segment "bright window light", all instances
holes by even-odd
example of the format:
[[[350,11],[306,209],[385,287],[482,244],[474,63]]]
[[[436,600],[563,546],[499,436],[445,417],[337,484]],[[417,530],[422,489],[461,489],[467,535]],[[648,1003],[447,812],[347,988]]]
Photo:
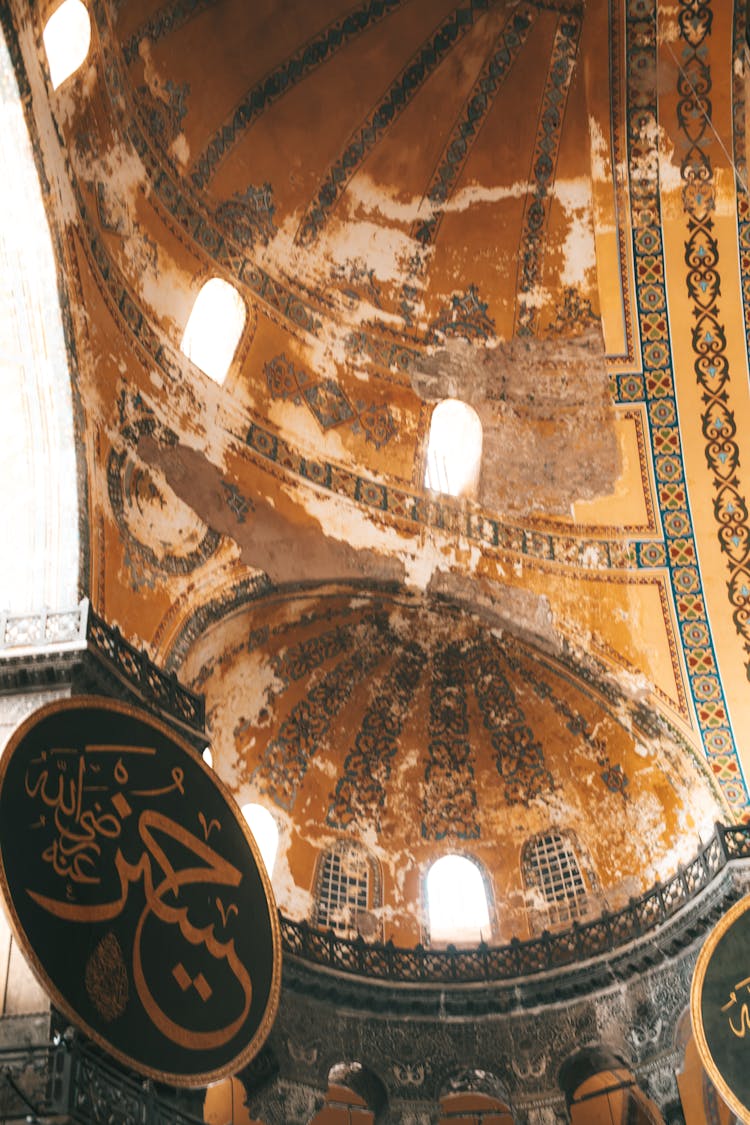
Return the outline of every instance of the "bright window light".
[[[43,32],[43,40],[49,68],[52,85],[55,90],[82,65],[88,54],[91,36],[91,26],[89,14],[81,0],[65,0],[48,19]]]
[[[445,941],[465,943],[485,941],[490,935],[490,920],[484,883],[479,869],[475,863],[463,856],[453,854],[442,857],[432,865],[427,875],[427,900],[430,934],[431,941]]]
[[[224,382],[245,324],[246,308],[240,295],[234,287],[220,278],[211,278],[202,288],[197,297],[186,326],[181,346],[183,353],[212,379],[220,385]]]
[[[468,404],[456,399],[446,399],[435,407],[432,414],[427,453],[424,483],[431,490],[454,496],[472,495],[478,486],[482,452],[482,425],[476,411]]]
[[[272,874],[278,847],[279,831],[277,824],[272,814],[264,807],[258,804],[251,803],[242,806],[242,812],[258,845],[258,847],[270,878]]]

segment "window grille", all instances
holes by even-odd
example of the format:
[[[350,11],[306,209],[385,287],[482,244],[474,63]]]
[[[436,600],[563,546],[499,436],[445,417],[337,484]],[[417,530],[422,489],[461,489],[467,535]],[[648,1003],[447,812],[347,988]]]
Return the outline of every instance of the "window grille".
[[[567,923],[586,916],[589,911],[589,895],[582,871],[572,843],[566,836],[556,832],[548,832],[537,837],[525,847],[524,866],[527,883],[542,892],[548,921],[553,924]]]
[[[355,846],[346,846],[330,850],[323,857],[319,873],[315,922],[322,927],[346,935],[356,934],[359,930],[359,919],[370,909],[371,889],[371,861],[363,850]]]

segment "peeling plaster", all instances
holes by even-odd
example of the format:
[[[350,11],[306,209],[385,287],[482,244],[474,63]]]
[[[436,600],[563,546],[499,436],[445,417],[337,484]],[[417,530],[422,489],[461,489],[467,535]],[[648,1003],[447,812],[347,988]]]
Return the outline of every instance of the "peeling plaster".
[[[611,180],[611,165],[609,140],[605,137],[602,127],[596,118],[590,114],[588,119],[590,140],[591,173],[593,182],[609,184]]]
[[[613,494],[622,471],[621,458],[600,329],[595,329],[569,339],[539,340],[514,339],[488,350],[457,339],[415,362],[410,373],[414,391],[429,402],[454,397],[472,404],[483,425],[483,451],[479,495],[481,504],[498,512],[555,512],[572,516],[576,501]]]
[[[563,267],[560,276],[561,285],[577,288],[584,288],[589,284],[596,271],[596,253],[593,229],[593,202],[589,178],[582,178],[576,181],[569,181],[555,185],[555,196],[562,205],[570,225],[563,244]]]

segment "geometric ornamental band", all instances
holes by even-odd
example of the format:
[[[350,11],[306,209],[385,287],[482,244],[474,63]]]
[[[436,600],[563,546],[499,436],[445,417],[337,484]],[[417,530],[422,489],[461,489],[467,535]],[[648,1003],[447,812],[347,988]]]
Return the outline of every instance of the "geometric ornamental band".
[[[196,752],[159,721],[127,705],[96,697],[73,697],[40,709],[14,734],[0,762],[0,882],[14,933],[43,987],[66,1016],[121,1062],[155,1079],[177,1086],[202,1086],[239,1070],[256,1055],[269,1033],[278,1007],[282,969],[278,917],[270,884],[256,844],[233,798]]]

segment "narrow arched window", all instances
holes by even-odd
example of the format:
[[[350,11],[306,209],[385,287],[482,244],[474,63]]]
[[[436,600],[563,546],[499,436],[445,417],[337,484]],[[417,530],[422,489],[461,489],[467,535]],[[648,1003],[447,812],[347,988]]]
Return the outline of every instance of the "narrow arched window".
[[[469,404],[456,399],[446,399],[435,407],[432,414],[427,450],[424,481],[425,487],[433,491],[455,496],[473,495],[478,488],[482,451],[482,424],[476,412]]]
[[[269,877],[269,879],[272,875],[278,848],[279,836],[279,830],[275,818],[264,806],[253,803],[243,805],[242,811],[258,846]]]
[[[556,831],[549,831],[535,837],[526,843],[523,853],[523,870],[526,884],[535,894],[534,911],[535,916],[548,924],[555,925],[572,922],[586,916],[590,910],[589,890],[573,840],[566,834]]]
[[[43,31],[43,39],[52,85],[55,90],[82,65],[88,54],[91,36],[91,24],[89,14],[81,0],[63,0],[62,4],[50,16]]]
[[[450,854],[442,857],[431,866],[427,874],[426,885],[430,941],[437,942],[477,943],[492,936],[486,888],[479,866],[465,856]]]
[[[220,384],[224,382],[244,327],[246,316],[246,307],[238,291],[231,285],[220,278],[213,278],[204,284],[197,297],[186,326],[181,346],[183,353],[213,380]]]
[[[332,929],[342,936],[373,938],[378,936],[380,924],[373,911],[381,905],[379,872],[376,861],[363,847],[349,842],[344,842],[336,845],[323,854],[319,863],[316,884],[315,909],[315,921],[318,926],[327,929]]]

